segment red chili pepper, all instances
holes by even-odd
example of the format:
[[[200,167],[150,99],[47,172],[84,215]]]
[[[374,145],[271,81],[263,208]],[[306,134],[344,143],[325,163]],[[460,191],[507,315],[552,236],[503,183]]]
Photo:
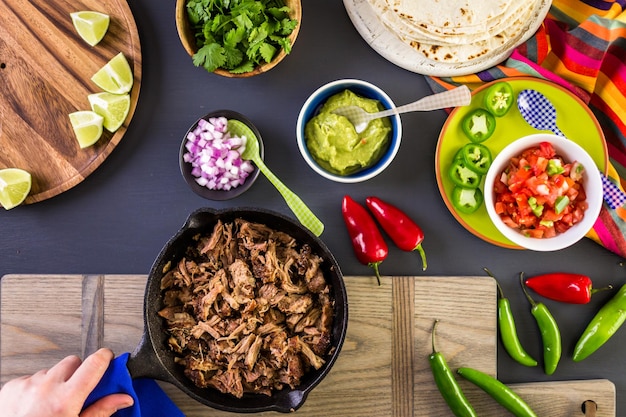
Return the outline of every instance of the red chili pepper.
[[[579,274],[569,273],[550,273],[536,276],[526,279],[525,284],[539,295],[557,301],[575,304],[584,304],[589,303],[591,297],[595,292],[612,288],[611,286],[599,289],[593,289],[591,279],[587,276]]]
[[[424,238],[424,234],[421,228],[405,213],[395,206],[376,197],[367,197],[366,202],[368,207],[382,227],[385,231],[399,248],[405,251],[413,251],[417,250],[420,254],[424,271],[427,267],[426,255],[422,245]]]
[[[379,286],[380,284],[380,275],[378,266],[388,256],[388,247],[374,220],[369,214],[365,208],[346,195],[343,199],[342,206],[342,214],[348,230],[357,259],[363,264],[371,267],[374,269]]]

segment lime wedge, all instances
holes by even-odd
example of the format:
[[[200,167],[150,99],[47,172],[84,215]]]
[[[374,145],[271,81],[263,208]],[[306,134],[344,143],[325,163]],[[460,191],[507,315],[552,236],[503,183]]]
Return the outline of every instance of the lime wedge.
[[[133,85],[133,74],[129,64],[126,58],[122,52],[120,52],[94,74],[91,79],[98,87],[107,92],[115,94],[121,94],[129,92]]]
[[[69,114],[69,118],[77,140],[81,148],[85,148],[91,146],[97,142],[103,133],[103,124],[104,118],[100,115],[92,111],[78,111]]]
[[[88,99],[92,110],[104,118],[103,124],[104,128],[111,132],[115,132],[121,127],[129,112],[130,106],[130,96],[128,93],[124,94],[114,94],[106,92],[102,92],[88,95]]]
[[[8,168],[4,169],[0,169],[0,204],[7,210],[11,209],[21,204],[26,198],[31,190],[32,180],[30,173],[24,170],[16,168]]]
[[[107,14],[93,11],[79,11],[71,13],[70,14],[74,26],[77,32],[82,39],[91,46],[94,46],[102,40],[108,30],[110,18]]]

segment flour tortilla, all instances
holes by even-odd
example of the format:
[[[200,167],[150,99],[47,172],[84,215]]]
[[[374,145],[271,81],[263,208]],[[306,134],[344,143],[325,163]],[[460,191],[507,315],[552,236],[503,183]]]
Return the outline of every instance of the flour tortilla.
[[[504,36],[505,32],[519,20],[524,20],[529,18],[539,0],[518,2],[515,8],[511,8],[504,13],[499,19],[495,19],[490,22],[486,22],[478,27],[472,28],[455,28],[454,33],[446,29],[437,30],[435,29],[429,30],[424,26],[417,26],[410,20],[388,9],[380,14],[381,22],[391,30],[400,36],[418,42],[434,43],[444,45],[459,45],[470,44],[495,38]],[[503,42],[495,42],[499,45]]]
[[[523,26],[523,21],[519,20],[515,26],[508,29],[495,37],[485,40],[467,44],[457,45],[444,45],[440,43],[430,43],[417,41],[400,36],[400,39],[429,59],[437,62],[454,63],[460,63],[482,59],[505,48],[522,30]]]
[[[390,8],[420,26],[429,30],[444,29],[448,30],[474,28],[484,28],[486,24],[499,19],[511,8],[524,1],[516,0],[399,0],[387,0]]]
[[[368,0],[377,12],[381,22],[402,41],[430,60],[437,62],[455,64],[481,60],[510,48],[528,29],[533,16],[545,0],[524,1],[520,0],[487,0],[483,1],[471,0]]]

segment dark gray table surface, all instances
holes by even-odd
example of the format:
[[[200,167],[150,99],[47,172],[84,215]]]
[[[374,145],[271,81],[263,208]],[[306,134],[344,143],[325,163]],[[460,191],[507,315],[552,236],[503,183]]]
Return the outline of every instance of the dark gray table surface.
[[[392,249],[380,269],[383,275],[483,275],[485,266],[495,273],[513,306],[523,343],[533,355],[541,357],[541,345],[537,329],[519,285],[518,272],[525,271],[528,275],[556,271],[576,272],[592,276],[595,286],[621,285],[626,275],[619,257],[586,238],[569,249],[548,253],[512,250],[489,245],[463,228],[448,211],[438,191],[434,170],[434,157],[438,136],[447,116],[443,111],[402,115],[404,133],[399,154],[388,169],[376,178],[360,184],[339,184],[324,179],[313,172],[300,156],[295,140],[295,126],[299,109],[310,93],[325,83],[339,78],[356,78],[373,82],[386,91],[399,106],[431,93],[423,76],[398,67],[382,58],[361,39],[340,0],[304,0],[302,28],[292,53],[279,66],[265,74],[248,79],[225,79],[193,66],[178,39],[174,19],[175,1],[129,0],[141,35],[143,63],[143,77],[137,110],[124,139],[102,166],[78,186],[52,199],[0,213],[0,275],[13,273],[146,274],[163,245],[182,225],[189,213],[200,207],[257,206],[292,215],[280,195],[263,176],[250,190],[238,199],[222,202],[205,201],[188,188],[179,172],[177,154],[183,134],[197,118],[215,109],[232,109],[245,114],[257,125],[265,141],[266,164],[317,213],[326,226],[322,239],[334,253],[345,275],[370,275],[372,270],[356,261],[341,215],[341,199],[347,194],[360,201],[373,194],[404,208],[423,228],[429,268],[422,273],[418,255]],[[569,305],[546,301],[562,329],[564,355],[555,375],[545,376],[540,368],[529,369],[513,362],[499,346],[498,375],[503,382],[518,382],[606,378],[617,384],[617,415],[626,415],[626,374],[623,370],[626,359],[622,347],[626,342],[626,330],[621,330],[596,354],[579,364],[571,361],[572,348],[588,321],[612,292],[597,294],[589,305]],[[372,287],[372,302],[376,301],[376,287]]]

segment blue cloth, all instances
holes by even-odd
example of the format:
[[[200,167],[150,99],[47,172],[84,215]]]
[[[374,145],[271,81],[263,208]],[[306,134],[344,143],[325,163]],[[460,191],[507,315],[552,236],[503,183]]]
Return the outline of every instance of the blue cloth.
[[[120,410],[113,415],[113,417],[184,417],[183,413],[173,402],[155,381],[151,379],[142,378],[133,380],[126,365],[130,354],[126,353],[116,358],[112,361],[102,379],[86,400],[85,407],[87,407],[99,399],[105,396],[116,393],[125,393],[131,395],[134,400],[134,405],[125,409]]]

